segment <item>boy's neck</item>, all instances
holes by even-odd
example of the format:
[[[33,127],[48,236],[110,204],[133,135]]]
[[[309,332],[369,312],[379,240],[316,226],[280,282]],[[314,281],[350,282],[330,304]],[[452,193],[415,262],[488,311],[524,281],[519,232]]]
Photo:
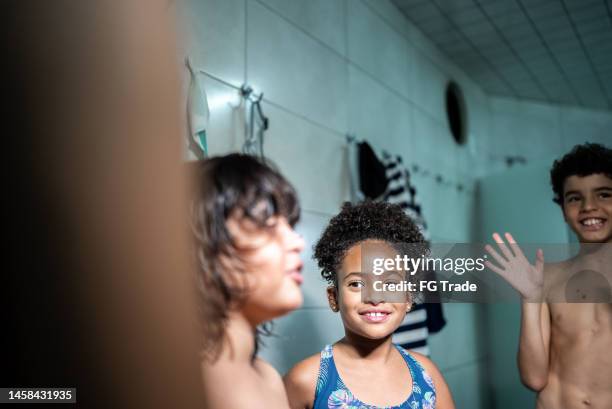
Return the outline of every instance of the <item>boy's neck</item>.
[[[607,252],[612,252],[612,243],[608,241],[609,242],[593,243],[586,243],[582,242],[580,243],[579,254],[580,257],[588,257],[601,255]]]

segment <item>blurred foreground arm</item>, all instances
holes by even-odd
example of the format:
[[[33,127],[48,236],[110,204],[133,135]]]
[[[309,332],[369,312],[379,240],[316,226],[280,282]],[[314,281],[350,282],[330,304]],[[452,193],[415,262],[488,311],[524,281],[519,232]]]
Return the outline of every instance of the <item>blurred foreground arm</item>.
[[[185,180],[182,174],[178,73],[172,9],[165,0],[140,0],[37,1],[22,0],[3,3],[11,33],[3,37],[9,47],[3,90],[9,89],[11,115],[4,152],[16,160],[3,173],[11,178],[6,195],[10,200],[6,233],[11,242],[3,269],[7,278],[3,283],[8,321],[3,331],[5,342],[2,387],[77,387],[77,403],[90,407],[147,408],[204,408],[196,343],[186,229]]]

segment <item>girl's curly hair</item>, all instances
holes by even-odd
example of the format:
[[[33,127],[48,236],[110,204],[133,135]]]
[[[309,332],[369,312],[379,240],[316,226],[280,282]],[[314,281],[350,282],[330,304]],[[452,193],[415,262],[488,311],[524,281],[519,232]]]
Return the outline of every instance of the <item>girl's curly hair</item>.
[[[314,247],[314,257],[318,262],[322,276],[329,284],[337,285],[337,272],[347,250],[356,244],[371,239],[384,241],[396,246],[400,246],[408,244],[419,244],[424,254],[429,246],[417,226],[403,210],[400,205],[383,202],[365,201],[355,205],[345,202],[342,206],[340,213],[332,218],[322,235]]]

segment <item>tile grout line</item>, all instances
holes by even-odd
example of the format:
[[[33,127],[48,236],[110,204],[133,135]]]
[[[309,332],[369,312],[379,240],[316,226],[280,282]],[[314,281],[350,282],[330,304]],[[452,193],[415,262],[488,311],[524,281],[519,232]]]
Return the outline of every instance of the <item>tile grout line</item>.
[[[490,15],[485,9],[482,4],[479,0],[473,0],[481,12],[486,18],[489,23],[494,29],[497,34],[508,48],[514,56],[520,63],[546,98],[551,102],[551,98],[546,89],[542,85],[538,77],[534,73],[521,55],[517,51],[511,43],[506,37],[506,36],[498,26],[493,20]]]
[[[567,74],[567,73],[545,40],[542,34],[535,23],[532,18],[528,13],[524,5],[521,0],[516,0],[517,3],[523,14],[529,22],[531,27],[537,35],[540,41],[555,64],[565,79],[568,86],[575,99],[578,104],[584,106],[579,95],[576,91]]]
[[[604,98],[607,103],[609,108],[612,108],[612,100],[605,87],[602,81],[598,71],[596,69],[589,51],[584,42],[569,11],[565,0],[561,0],[561,4],[573,30],[575,35],[579,42],[583,52],[589,63],[589,65],[599,85],[602,94]]]
[[[347,64],[352,65],[358,68],[379,84],[416,108],[420,110],[434,120],[439,121],[434,115],[428,112],[414,101],[408,97],[402,94],[394,88],[382,81],[380,78],[366,70],[348,57],[348,20],[345,13],[346,37],[346,50],[347,56],[343,55],[292,21],[288,19],[277,11],[264,3],[260,0],[256,0],[260,5],[279,17],[292,26],[333,53]],[[451,76],[443,69],[423,51],[419,49],[402,33],[398,31],[385,19],[367,5],[364,5],[386,25],[397,34],[407,41],[435,66],[439,71],[447,76]]]
[[[442,73],[449,78],[453,77],[444,65],[439,64],[428,52],[412,40],[409,36],[397,29],[393,23],[371,6],[362,0],[362,2],[371,12],[382,20],[387,26],[405,39],[420,55],[431,63]],[[441,50],[437,46],[429,37],[425,36],[419,28],[402,14],[402,18],[406,20],[406,24],[410,24],[422,34],[428,41],[432,42],[431,46],[435,48],[440,54],[440,56],[448,60],[448,64],[453,66],[472,82],[470,85],[475,87],[487,95],[486,91],[479,86],[474,79],[469,76],[461,67],[451,61],[452,59]],[[393,3],[392,6],[398,8]],[[398,9],[400,13],[402,12]]]

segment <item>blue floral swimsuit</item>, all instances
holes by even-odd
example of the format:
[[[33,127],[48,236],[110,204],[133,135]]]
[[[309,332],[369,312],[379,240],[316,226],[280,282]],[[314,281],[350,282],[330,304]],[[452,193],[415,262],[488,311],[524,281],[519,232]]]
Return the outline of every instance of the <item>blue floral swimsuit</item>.
[[[327,345],[321,352],[320,368],[317,382],[313,409],[381,409],[362,402],[353,395],[343,382],[339,375],[334,362],[332,345]],[[413,380],[412,393],[404,402],[397,406],[389,407],[384,409],[434,409],[436,397],[435,388],[432,379],[418,362],[403,348],[394,344],[406,362]]]

